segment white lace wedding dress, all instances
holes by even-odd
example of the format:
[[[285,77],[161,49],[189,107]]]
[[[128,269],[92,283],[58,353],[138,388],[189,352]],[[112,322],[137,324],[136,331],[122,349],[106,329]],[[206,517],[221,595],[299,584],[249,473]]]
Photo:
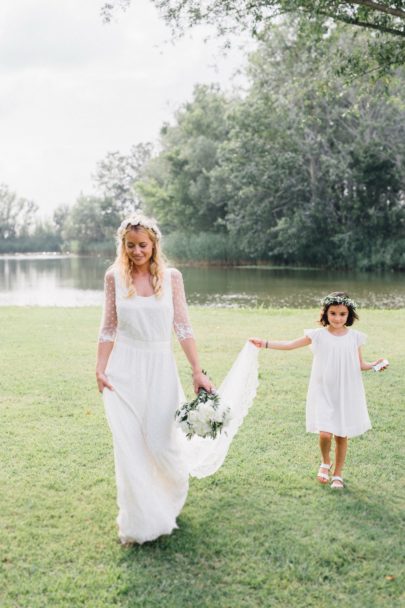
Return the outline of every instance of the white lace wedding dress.
[[[231,407],[232,419],[226,434],[222,433],[216,440],[196,438],[189,441],[174,422],[174,413],[184,397],[171,347],[172,327],[180,341],[192,336],[181,273],[175,269],[166,269],[164,278],[163,295],[159,297],[126,296],[127,291],[117,270],[108,270],[105,279],[105,304],[99,340],[115,342],[105,373],[115,390],[104,389],[103,396],[106,413],[113,439],[119,513],[117,520],[121,541],[142,543],[170,533],[177,526],[176,519],[187,497],[189,475],[203,477],[214,473],[223,463],[231,441],[253,401],[257,386],[257,350],[252,344],[246,344],[218,391],[222,400]]]

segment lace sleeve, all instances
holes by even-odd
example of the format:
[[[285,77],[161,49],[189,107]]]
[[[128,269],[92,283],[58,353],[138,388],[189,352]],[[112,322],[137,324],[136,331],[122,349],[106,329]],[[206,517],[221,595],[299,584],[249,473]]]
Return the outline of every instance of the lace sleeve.
[[[173,326],[177,337],[180,342],[185,339],[193,337],[193,333],[189,318],[182,275],[177,269],[172,269],[171,272],[172,290],[174,314]]]
[[[99,334],[99,342],[114,342],[116,334],[117,324],[116,299],[115,296],[115,286],[114,273],[110,270],[105,274],[104,289],[104,305],[102,319]]]

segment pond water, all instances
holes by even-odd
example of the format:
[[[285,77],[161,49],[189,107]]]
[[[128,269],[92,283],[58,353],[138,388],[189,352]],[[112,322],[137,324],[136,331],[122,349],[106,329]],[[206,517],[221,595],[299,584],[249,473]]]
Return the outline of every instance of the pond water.
[[[189,303],[210,306],[233,307],[316,307],[321,297],[334,290],[346,290],[362,307],[381,308],[400,308],[405,306],[405,275],[394,273],[335,272],[322,270],[243,266],[229,268],[219,267],[201,268],[181,267]],[[0,305],[66,306],[70,307],[100,305],[102,301],[102,289],[104,272],[112,260],[101,257],[64,256],[48,254],[25,256],[0,256]]]

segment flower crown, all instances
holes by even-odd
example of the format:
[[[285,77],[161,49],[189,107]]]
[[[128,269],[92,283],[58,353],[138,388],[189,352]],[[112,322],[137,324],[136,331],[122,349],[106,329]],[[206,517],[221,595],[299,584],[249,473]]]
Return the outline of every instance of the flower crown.
[[[339,305],[344,305],[353,310],[356,310],[357,306],[356,302],[351,299],[347,296],[336,296],[328,295],[321,300],[321,305],[325,307],[336,304]]]
[[[119,239],[123,237],[127,229],[131,227],[135,228],[139,226],[146,229],[152,230],[156,236],[157,240],[161,239],[162,235],[154,219],[146,217],[146,216],[140,213],[135,213],[123,220],[117,232]]]

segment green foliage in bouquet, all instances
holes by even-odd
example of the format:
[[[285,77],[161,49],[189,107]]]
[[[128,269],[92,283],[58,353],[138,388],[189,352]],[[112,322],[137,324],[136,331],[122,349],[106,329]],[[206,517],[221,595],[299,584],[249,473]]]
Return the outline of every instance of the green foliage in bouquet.
[[[200,387],[197,397],[193,400],[185,403],[175,412],[175,419],[178,425],[190,440],[194,435],[204,438],[208,438],[215,439],[229,422],[230,418],[230,409],[222,404],[219,396],[217,392],[210,393]]]

